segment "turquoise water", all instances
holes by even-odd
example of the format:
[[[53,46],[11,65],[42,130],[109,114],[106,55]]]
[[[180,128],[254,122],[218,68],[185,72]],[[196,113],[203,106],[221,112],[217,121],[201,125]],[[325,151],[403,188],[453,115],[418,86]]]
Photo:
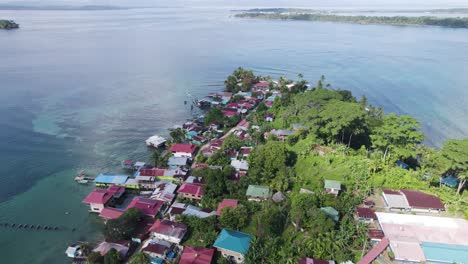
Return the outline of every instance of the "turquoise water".
[[[323,73],[335,87],[349,89],[357,95],[366,94],[371,102],[390,111],[414,115],[421,120],[430,144],[439,145],[447,137],[468,137],[468,30],[427,27],[367,26],[345,24],[246,20],[234,19],[228,7],[192,7],[186,8],[144,9],[107,11],[0,11],[0,17],[15,19],[23,27],[18,31],[0,31],[0,161],[0,222],[59,225],[69,229],[61,232],[32,232],[0,228],[0,252],[3,263],[66,263],[63,252],[68,244],[76,240],[94,239],[99,236],[100,221],[89,213],[81,201],[92,187],[78,186],[72,180],[77,170],[84,169],[93,174],[100,172],[120,173],[119,162],[125,158],[147,160],[148,153],[143,140],[156,133],[167,134],[167,128],[180,123],[192,115],[189,106],[183,105],[188,93],[197,98],[222,89],[223,79],[237,66],[254,69],[259,74],[286,75],[294,79],[299,71],[309,80],[316,80]]]
[[[468,263],[468,247],[466,246],[455,245],[443,244],[436,243],[423,242],[422,247],[425,256],[427,260],[437,263]]]

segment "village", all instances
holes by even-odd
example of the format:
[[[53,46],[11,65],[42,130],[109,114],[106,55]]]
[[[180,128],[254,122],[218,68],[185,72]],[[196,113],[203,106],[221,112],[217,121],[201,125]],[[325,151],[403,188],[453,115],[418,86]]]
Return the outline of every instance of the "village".
[[[157,135],[145,141],[154,153],[153,163],[125,160],[121,164],[123,173],[115,174],[101,173],[91,181],[97,187],[81,201],[89,207],[89,212],[100,216],[106,224],[105,239],[91,248],[83,243],[70,246],[65,253],[77,263],[117,263],[179,263],[183,264],[238,263],[267,263],[259,257],[258,262],[251,262],[247,256],[256,242],[258,230],[269,235],[270,229],[262,230],[262,219],[253,220],[257,210],[282,210],[286,207],[293,207],[300,202],[291,201],[293,197],[304,202],[304,206],[317,207],[310,215],[303,213],[305,218],[319,218],[332,229],[337,228],[346,220],[352,225],[362,227],[351,240],[361,241],[352,252],[357,257],[346,259],[325,259],[321,256],[300,254],[291,263],[303,264],[348,263],[368,264],[372,263],[415,262],[453,263],[453,255],[462,263],[468,260],[468,222],[461,218],[455,218],[448,214],[444,203],[434,194],[406,188],[396,189],[381,188],[363,197],[357,194],[358,200],[348,212],[340,206],[342,200],[353,195],[354,186],[335,177],[325,177],[314,182],[314,188],[305,182],[300,186],[282,182],[267,184],[258,184],[262,181],[247,181],[251,174],[262,174],[251,170],[254,153],[259,142],[275,141],[286,144],[297,140],[307,126],[303,123],[293,123],[280,128],[270,125],[278,118],[271,109],[284,97],[308,92],[313,88],[304,81],[290,81],[253,78],[246,84],[244,79],[235,83],[239,88],[230,88],[223,92],[215,93],[193,103],[207,111],[205,115],[187,122],[171,130],[171,140]],[[313,229],[313,224],[307,227],[304,220],[294,216],[276,217],[264,220],[281,226],[281,233],[293,233],[299,236]],[[452,188],[458,186],[458,179],[443,177],[440,183]],[[399,160],[391,166],[396,170],[408,171],[409,164]],[[315,156],[324,156],[328,148],[314,145]],[[314,203],[312,197],[320,197],[323,201]],[[356,238],[358,232],[365,234],[360,240]],[[270,166],[266,163],[256,167]]]

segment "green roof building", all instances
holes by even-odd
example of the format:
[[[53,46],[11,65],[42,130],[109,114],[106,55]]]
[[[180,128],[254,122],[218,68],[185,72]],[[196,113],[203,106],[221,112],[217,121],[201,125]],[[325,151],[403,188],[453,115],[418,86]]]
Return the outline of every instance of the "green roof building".
[[[245,255],[248,251],[250,247],[250,243],[253,237],[252,235],[240,232],[227,229],[222,229],[218,237],[213,245],[213,247],[217,248],[222,254],[225,257],[235,261],[237,263],[243,263]]]
[[[333,180],[325,180],[324,188],[327,193],[332,194],[336,196],[338,195],[341,190],[341,182]]]
[[[323,207],[319,209],[323,211],[324,211],[328,216],[336,222],[340,221],[339,220],[339,212],[337,210],[332,207]]]
[[[270,196],[270,188],[264,186],[254,185],[249,185],[247,190],[246,195],[248,196],[248,200],[255,201],[267,200]]]

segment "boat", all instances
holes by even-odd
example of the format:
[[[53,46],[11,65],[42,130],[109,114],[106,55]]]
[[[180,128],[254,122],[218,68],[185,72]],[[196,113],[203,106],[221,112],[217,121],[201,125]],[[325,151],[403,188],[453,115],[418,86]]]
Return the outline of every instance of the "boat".
[[[94,180],[94,177],[87,176],[84,171],[85,170],[81,170],[78,174],[74,179],[77,183],[84,184],[86,184]]]
[[[153,135],[155,136],[152,136],[145,141],[148,147],[153,147],[157,148],[162,146],[166,143],[166,139],[158,135]]]

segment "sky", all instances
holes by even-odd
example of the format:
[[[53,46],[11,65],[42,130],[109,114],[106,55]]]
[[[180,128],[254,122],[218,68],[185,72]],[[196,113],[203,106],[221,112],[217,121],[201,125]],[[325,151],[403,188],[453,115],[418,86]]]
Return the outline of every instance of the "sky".
[[[441,8],[468,7],[468,0],[0,0],[0,4],[8,4],[27,5],[31,4],[38,5],[101,5],[124,6],[206,6],[242,6],[287,7],[319,7],[342,8],[354,8],[358,7],[365,8],[370,7],[414,9],[415,8]]]

